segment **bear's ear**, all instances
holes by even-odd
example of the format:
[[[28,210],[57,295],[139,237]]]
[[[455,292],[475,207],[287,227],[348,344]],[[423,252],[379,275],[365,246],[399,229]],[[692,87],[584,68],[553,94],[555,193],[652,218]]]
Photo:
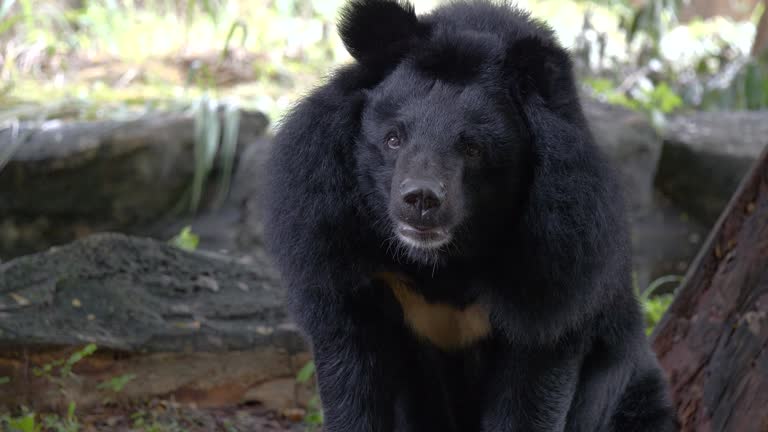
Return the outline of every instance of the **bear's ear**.
[[[554,41],[537,36],[528,36],[513,42],[506,51],[504,66],[504,70],[514,90],[518,92],[524,102],[533,96],[538,96],[548,106],[556,111],[574,103],[579,103],[572,72],[572,62],[568,53]]]
[[[376,66],[385,65],[396,61],[406,53],[412,42],[428,33],[428,26],[419,22],[412,4],[399,0],[353,0],[342,10],[339,25],[339,34],[345,46],[351,55],[359,62],[368,66]]]

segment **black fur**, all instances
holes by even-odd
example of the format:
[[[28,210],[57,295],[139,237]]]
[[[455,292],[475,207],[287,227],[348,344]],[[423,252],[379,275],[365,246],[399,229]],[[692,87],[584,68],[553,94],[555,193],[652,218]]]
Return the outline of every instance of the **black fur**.
[[[450,4],[419,18],[408,4],[381,0],[354,0],[345,10],[340,27],[342,38],[357,62],[341,69],[294,108],[281,125],[271,159],[265,225],[268,244],[288,289],[291,311],[312,344],[328,431],[461,431],[672,431],[674,423],[664,381],[645,337],[641,316],[631,289],[629,248],[621,197],[613,174],[596,148],[579,103],[568,56],[548,28],[516,9],[483,1]],[[402,312],[391,291],[374,277],[378,272],[395,272],[409,278],[412,287],[429,300],[462,308],[478,302],[489,310],[492,329],[489,338],[458,351],[444,351],[418,338],[403,322]],[[448,194],[444,204],[433,212],[412,213],[402,202],[397,188],[403,179],[420,176],[440,182]],[[408,246],[395,236],[398,222],[448,228],[451,241],[432,250]]]

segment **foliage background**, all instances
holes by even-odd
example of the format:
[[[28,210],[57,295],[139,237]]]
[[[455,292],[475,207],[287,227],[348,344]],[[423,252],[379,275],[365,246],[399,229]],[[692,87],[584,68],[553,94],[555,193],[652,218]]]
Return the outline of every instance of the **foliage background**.
[[[4,0],[0,2],[0,120],[9,118],[64,117],[90,118],[128,116],[156,109],[183,109],[204,94],[266,112],[277,120],[296,97],[311,88],[331,67],[350,60],[334,29],[340,0]],[[707,109],[756,109],[768,105],[768,80],[764,65],[749,56],[757,20],[763,8],[760,4],[745,22],[721,17],[678,23],[679,0],[651,0],[638,6],[628,0],[577,1],[571,0],[520,0],[517,4],[550,23],[563,43],[573,51],[586,89],[599,97],[657,115],[688,107]],[[428,11],[442,0],[417,0],[415,4],[418,12]]]

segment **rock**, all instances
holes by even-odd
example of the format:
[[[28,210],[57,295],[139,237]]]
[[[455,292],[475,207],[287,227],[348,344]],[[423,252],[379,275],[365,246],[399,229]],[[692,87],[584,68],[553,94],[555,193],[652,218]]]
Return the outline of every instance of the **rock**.
[[[679,207],[707,226],[711,226],[717,219],[744,176],[768,142],[768,111],[754,111],[750,112],[700,112],[672,117],[665,130],[662,150],[655,178],[655,185]]]
[[[588,98],[583,98],[583,107],[597,144],[614,162],[614,166],[623,182],[627,204],[631,212],[644,212],[653,204],[653,176],[661,149],[661,138],[656,132],[645,115],[622,107],[601,102]]]
[[[106,397],[133,400],[172,394],[177,400],[205,405],[235,404],[247,400],[246,395],[274,380],[292,379],[309,358],[303,339],[287,317],[277,276],[267,262],[255,257],[249,265],[216,254],[184,251],[159,242],[104,233],[43,253],[22,257],[0,265],[0,346],[0,376],[10,377],[11,382],[0,387],[0,407],[23,403],[39,406],[58,403],[62,391],[80,407],[98,403]],[[75,365],[76,379],[63,379],[49,380],[29,373],[30,369],[61,359],[67,359],[72,352],[88,343],[97,344],[98,350]],[[97,387],[101,383],[126,374],[136,375],[118,394]],[[263,404],[285,404],[285,395],[261,391]]]
[[[191,184],[194,168],[194,117],[182,114],[152,114],[134,121],[100,121],[67,123],[49,122],[38,128],[23,126],[19,135],[27,138],[20,142],[13,140],[10,129],[0,130],[0,155],[14,146],[11,158],[0,174],[0,258],[8,258],[45,249],[53,244],[62,244],[95,232],[108,231],[122,231],[155,220],[175,211],[184,202]],[[237,150],[239,155],[266,130],[269,121],[260,113],[242,112]]]
[[[189,215],[172,219],[163,219],[149,226],[136,229],[133,231],[155,238],[167,239],[172,237],[184,227],[189,225],[200,240],[200,248],[224,253],[247,260],[254,256],[258,259],[264,259],[263,244],[263,230],[261,218],[261,191],[264,179],[263,173],[271,145],[271,137],[263,136],[250,143],[242,152],[232,183],[231,191],[228,198],[220,208],[205,210],[196,215]]]
[[[681,276],[685,274],[690,264],[703,243],[708,231],[707,227],[689,218],[665,197],[655,191],[653,198],[652,205],[642,211],[630,212],[630,231],[632,243],[634,280],[639,290],[644,291],[653,280],[663,276],[672,275]],[[671,285],[664,288],[673,289],[675,285]]]
[[[634,279],[639,289],[644,290],[654,278],[670,274],[683,274],[700,246],[702,239],[706,234],[706,227],[686,217],[667,199],[656,192],[653,185],[656,167],[662,146],[661,138],[656,132],[645,115],[622,107],[608,104],[584,96],[583,101],[584,110],[598,145],[611,160],[623,184],[631,231]]]

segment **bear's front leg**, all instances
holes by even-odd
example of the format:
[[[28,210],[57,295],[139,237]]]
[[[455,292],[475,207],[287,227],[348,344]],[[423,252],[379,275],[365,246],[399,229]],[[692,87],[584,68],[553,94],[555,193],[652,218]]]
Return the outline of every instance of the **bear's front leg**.
[[[408,350],[404,348],[403,329],[396,305],[388,292],[376,286],[360,284],[357,289],[337,290],[303,290],[295,292],[294,304],[302,305],[296,313],[301,326],[311,341],[315,363],[320,396],[324,413],[324,432],[394,432],[396,423],[396,399],[406,386],[408,367]]]
[[[540,347],[530,348],[507,346],[499,349],[494,360],[492,379],[488,386],[487,401],[483,417],[483,432],[561,432],[566,430],[567,417],[578,383],[579,362],[572,356],[554,349]]]
[[[318,383],[324,414],[324,432],[392,432],[394,428],[394,404],[397,386],[402,382],[397,372],[401,366],[394,351],[388,341],[392,336],[373,331],[365,332],[363,328],[357,327],[312,335]]]

